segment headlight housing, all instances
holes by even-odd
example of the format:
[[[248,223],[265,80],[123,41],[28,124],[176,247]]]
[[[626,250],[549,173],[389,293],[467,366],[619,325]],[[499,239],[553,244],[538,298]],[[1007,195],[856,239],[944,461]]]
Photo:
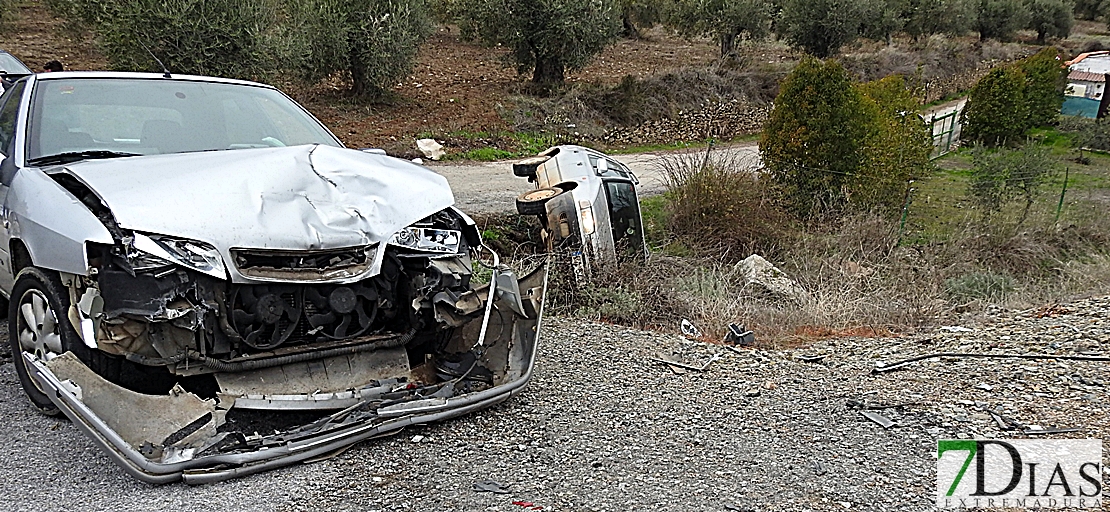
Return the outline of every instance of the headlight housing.
[[[461,241],[461,232],[456,230],[431,228],[413,227],[409,226],[400,230],[391,237],[389,244],[418,251],[448,254],[458,254]]]
[[[222,279],[226,279],[227,271],[217,249],[211,245],[203,242],[153,234],[134,233],[132,245],[134,251],[127,256],[135,271],[169,265],[179,265]]]

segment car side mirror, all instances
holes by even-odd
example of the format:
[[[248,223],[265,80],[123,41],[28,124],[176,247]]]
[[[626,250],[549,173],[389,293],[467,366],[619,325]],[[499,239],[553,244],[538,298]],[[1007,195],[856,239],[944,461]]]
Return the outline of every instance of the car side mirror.
[[[608,171],[608,167],[607,160],[603,159],[598,159],[597,164],[597,174],[602,174]]]

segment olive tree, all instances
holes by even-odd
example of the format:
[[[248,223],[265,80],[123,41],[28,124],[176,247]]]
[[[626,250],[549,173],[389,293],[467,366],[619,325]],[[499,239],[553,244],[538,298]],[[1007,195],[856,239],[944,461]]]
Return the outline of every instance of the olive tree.
[[[48,0],[47,5],[56,16],[78,21],[96,34],[98,42],[112,69],[138,71],[161,71],[151,53],[164,63],[169,70],[176,73],[202,74],[237,77],[250,77],[267,67],[272,53],[267,36],[277,22],[278,0]]]
[[[305,79],[314,81],[337,72],[349,73],[352,83],[352,92],[356,95],[379,95],[395,81],[411,73],[419,47],[433,31],[430,8],[424,0],[288,0],[289,22],[289,60]]]
[[[974,0],[908,0],[905,9],[904,31],[916,40],[921,37],[941,33],[956,35],[962,35],[971,30],[976,23],[978,2]]]
[[[1074,7],[1069,0],[1028,0],[1027,5],[1029,13],[1029,23],[1027,28],[1037,31],[1038,43],[1044,44],[1048,36],[1060,38],[1065,38],[1069,36],[1074,24],[1073,12]]]
[[[776,26],[778,31],[786,41],[812,55],[821,58],[827,57],[838,51],[840,47],[855,40],[859,36],[861,8],[858,0],[783,0],[780,18]]]
[[[980,40],[993,39],[1007,41],[1013,39],[1017,31],[1023,28],[1028,24],[1029,14],[1028,8],[1022,0],[979,0],[975,28],[980,34]]]
[[[1074,13],[1076,18],[1088,20],[1094,20],[1101,16],[1105,15],[1110,8],[1110,0],[1076,0],[1074,4]]]
[[[752,39],[762,39],[769,33],[772,15],[772,5],[765,0],[676,0],[667,18],[667,23],[680,34],[687,37],[706,36],[714,36],[719,42],[721,58],[732,54],[736,42],[745,38]]]
[[[566,71],[580,69],[619,37],[623,26],[620,0],[457,0],[454,14],[465,37],[478,40],[490,46],[501,46],[509,50],[507,58],[521,74],[532,71],[532,83],[545,90],[563,83]]]

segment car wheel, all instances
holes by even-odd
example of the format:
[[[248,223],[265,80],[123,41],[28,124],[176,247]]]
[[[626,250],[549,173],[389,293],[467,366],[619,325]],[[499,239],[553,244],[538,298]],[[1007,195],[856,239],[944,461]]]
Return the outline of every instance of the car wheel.
[[[517,211],[522,215],[546,215],[546,203],[551,199],[563,193],[563,189],[556,187],[545,187],[529,191],[519,196],[516,200]]]
[[[515,176],[522,177],[532,177],[536,175],[538,166],[550,159],[550,156],[537,156],[524,159],[518,162],[513,164],[513,172]]]
[[[70,303],[57,275],[47,273],[37,268],[27,268],[19,273],[12,292],[8,310],[9,338],[14,362],[20,382],[31,403],[45,415],[56,415],[60,412],[30,375],[22,353],[33,353],[40,359],[49,360],[73,349],[78,344],[87,351],[65,315]]]

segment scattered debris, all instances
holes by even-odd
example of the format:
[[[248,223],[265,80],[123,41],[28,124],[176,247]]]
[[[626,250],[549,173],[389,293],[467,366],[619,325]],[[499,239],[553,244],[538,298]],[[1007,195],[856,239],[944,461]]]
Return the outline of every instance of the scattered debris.
[[[862,416],[875,423],[881,426],[885,429],[888,429],[897,424],[893,421],[880,414],[864,410],[863,411],[859,411]]]
[[[436,161],[440,160],[445,154],[445,152],[442,145],[433,139],[420,139],[416,141],[416,148],[426,157]]]
[[[713,362],[720,358],[720,354],[713,354],[705,363],[700,366],[696,366],[688,364],[660,358],[650,358],[651,360],[663,363],[669,366],[701,372],[705,371],[711,364]]]
[[[494,494],[507,494],[510,492],[505,484],[492,480],[482,480],[484,481],[477,482],[473,484],[473,490],[476,492],[490,492]]]
[[[943,326],[939,327],[939,331],[940,330],[948,332],[973,332],[973,329],[961,326]]]
[[[1099,355],[1095,356],[1080,356],[1037,354],[996,354],[941,352],[917,356],[888,364],[878,362],[872,370],[873,374],[882,373],[902,368],[912,363],[927,359],[941,357],[972,358],[1013,359],[1060,360],[1070,360],[1100,362],[1110,362],[1110,356]]]
[[[1022,433],[1026,435],[1038,435],[1055,434],[1079,432],[1083,430],[1080,428],[1044,428],[1037,425],[1029,425]]]
[[[754,333],[742,325],[733,323],[728,325],[728,331],[723,341],[727,344],[731,345],[750,346],[754,345],[755,341]]]
[[[796,355],[795,358],[800,361],[808,363],[818,363],[824,360],[828,355]]]
[[[828,472],[820,462],[814,462],[814,471],[817,476],[822,476],[824,475]]]
[[[985,391],[992,391],[994,387],[990,385],[985,383],[980,383],[975,386],[976,390],[977,389]]]
[[[686,319],[682,319],[680,323],[680,329],[683,335],[689,338],[696,339],[702,336],[701,332],[693,323]]]

